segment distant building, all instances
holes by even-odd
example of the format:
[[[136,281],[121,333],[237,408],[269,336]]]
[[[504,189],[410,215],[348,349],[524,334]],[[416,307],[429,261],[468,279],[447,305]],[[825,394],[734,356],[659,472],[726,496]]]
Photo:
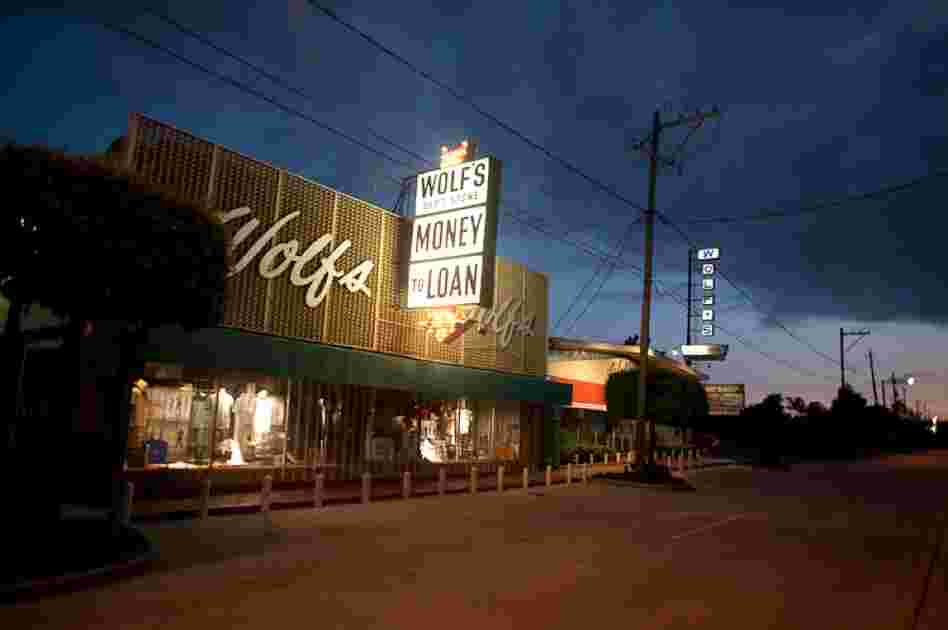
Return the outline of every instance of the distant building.
[[[624,345],[595,341],[550,337],[547,371],[551,380],[572,386],[572,398],[569,405],[564,406],[560,427],[568,431],[575,431],[575,438],[578,443],[601,442],[607,438],[604,434],[607,430],[607,409],[605,386],[611,373],[637,368],[641,351],[639,345]],[[679,374],[683,377],[698,378],[702,375],[682,362],[667,358],[663,352],[650,349],[650,355],[659,369]],[[619,440],[630,440],[632,419],[627,419],[618,428]],[[618,436],[610,436],[610,440],[615,441]]]

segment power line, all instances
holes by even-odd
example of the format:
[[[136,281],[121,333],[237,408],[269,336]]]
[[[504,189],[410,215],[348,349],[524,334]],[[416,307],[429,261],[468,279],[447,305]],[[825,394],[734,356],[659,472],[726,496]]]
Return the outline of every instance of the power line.
[[[752,306],[796,341],[802,344],[815,353],[826,360],[838,366],[840,361],[814,347],[811,343],[803,339],[793,332],[785,325],[772,315],[766,313],[746,291],[739,286],[726,274],[718,269],[717,274],[725,280],[745,298],[751,306]],[[673,228],[684,241],[691,247],[697,247],[684,230],[672,221],[663,212],[655,211],[660,221]]]
[[[375,48],[431,83],[447,92],[457,100],[463,103],[493,123],[516,137],[572,173],[580,177],[609,196],[638,210],[643,211],[643,207],[623,195],[610,186],[594,178],[578,167],[531,139],[515,128],[484,109],[456,88],[438,79],[379,41],[369,34],[343,19],[334,11],[313,0],[307,0],[312,7],[325,15],[338,24],[355,34]]]
[[[145,7],[145,12],[155,17],[183,33],[261,75],[277,85],[313,103],[315,99],[309,94],[291,84],[281,77],[251,62],[245,58],[217,44],[204,35],[184,25],[165,13],[149,7]],[[427,167],[433,164],[430,160],[376,132],[370,128],[367,128],[370,134],[380,141],[413,157]]]
[[[105,22],[99,22],[103,27],[123,35],[170,56],[180,62],[228,84],[235,88],[270,104],[284,112],[340,137],[394,164],[414,169],[413,165],[372,147],[350,135],[305,113],[288,106],[244,83],[211,69],[176,52],[149,38],[121,26]],[[194,37],[203,43],[297,94],[306,95],[302,91],[280,78],[235,54],[217,45],[207,38],[169,18],[166,20],[181,31]],[[610,261],[612,256],[587,244],[582,244],[539,227],[532,222],[519,217],[509,209],[504,209],[505,214],[514,220],[551,238],[569,244],[599,260]],[[417,158],[425,164],[433,165],[412,151],[388,139],[368,128],[369,133],[398,149]],[[540,217],[519,209],[518,212],[539,221],[545,221]],[[388,175],[384,176],[400,187],[403,180]],[[157,12],[151,12],[163,20],[165,16],[158,16]]]
[[[107,29],[138,41],[142,44],[160,51],[193,68],[201,71],[242,91],[268,103],[290,115],[304,120],[332,134],[342,138],[374,154],[395,164],[410,168],[414,168],[411,164],[377,149],[340,130],[305,113],[284,104],[252,87],[179,54],[157,42],[140,34],[120,26],[103,21],[99,21],[101,25]]]
[[[700,224],[733,223],[777,218],[796,217],[843,205],[847,203],[882,198],[892,194],[913,188],[925,182],[930,179],[948,176],[948,171],[937,171],[917,177],[906,182],[869,192],[850,195],[836,199],[802,207],[791,211],[763,211],[749,215],[725,217],[701,218],[685,220],[679,223],[690,225]]]
[[[804,368],[782,359],[762,350],[754,344],[738,334],[716,323],[716,327],[760,355],[771,360],[800,374],[835,381],[835,379]],[[687,304],[687,299],[670,291],[664,290],[658,282],[656,282],[656,289],[660,292],[672,298],[681,305]]]
[[[627,228],[618,245],[618,250],[615,258],[610,265],[608,270],[604,272],[601,282],[594,293],[590,298],[582,312],[574,319],[567,332],[568,335],[572,330],[584,316],[588,310],[598,297],[602,289],[614,272],[618,263],[619,258],[622,254],[622,250],[626,242],[631,235],[632,231],[631,223]],[[590,283],[595,276],[595,275],[590,279]],[[578,298],[581,293],[576,297]]]

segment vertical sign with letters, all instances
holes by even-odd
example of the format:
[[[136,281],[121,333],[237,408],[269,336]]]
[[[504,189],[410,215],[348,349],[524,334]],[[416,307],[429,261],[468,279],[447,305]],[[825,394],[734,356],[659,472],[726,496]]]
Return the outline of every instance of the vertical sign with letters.
[[[715,318],[713,307],[715,303],[713,292],[716,284],[715,277],[720,257],[720,248],[704,248],[697,251],[697,258],[701,274],[701,282],[703,291],[702,304],[703,308],[700,312],[701,326],[701,335],[706,337],[715,335],[713,322]]]

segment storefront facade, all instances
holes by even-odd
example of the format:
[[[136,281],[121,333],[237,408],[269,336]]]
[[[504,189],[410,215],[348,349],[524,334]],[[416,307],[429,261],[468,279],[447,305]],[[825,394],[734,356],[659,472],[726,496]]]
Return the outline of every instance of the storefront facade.
[[[548,372],[552,381],[571,386],[571,400],[562,410],[562,428],[575,434],[575,444],[589,444],[606,443],[617,449],[628,450],[635,441],[635,432],[639,425],[633,418],[621,419],[608,434],[606,385],[611,374],[637,368],[640,360],[640,346],[613,344],[587,340],[569,339],[556,337],[549,340]],[[689,366],[650,350],[650,356],[658,368],[678,375],[684,378],[698,378],[699,374]],[[680,439],[672,428],[659,425],[656,429],[661,443],[672,443]]]
[[[515,461],[535,468],[543,462],[544,427],[552,408],[569,400],[569,387],[547,381],[548,277],[505,259],[485,256],[492,299],[463,306],[406,308],[408,256],[414,221],[147,118],[134,114],[120,150],[125,165],[141,175],[220,212],[232,247],[224,316],[219,327],[189,333],[173,328],[154,330],[139,354],[145,368],[135,388],[129,457],[130,465],[163,464],[174,466],[282,466],[321,467],[331,476],[352,477],[366,470],[397,468],[419,462]],[[470,278],[444,271],[428,280],[431,295],[461,291]],[[434,226],[461,240],[484,226],[468,216],[456,226]]]

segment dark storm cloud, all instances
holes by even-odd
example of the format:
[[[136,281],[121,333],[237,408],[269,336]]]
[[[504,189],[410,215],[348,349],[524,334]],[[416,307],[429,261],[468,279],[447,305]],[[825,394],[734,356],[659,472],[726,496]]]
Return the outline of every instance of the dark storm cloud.
[[[563,98],[568,99],[576,97],[579,92],[579,70],[578,65],[585,52],[585,37],[579,26],[579,15],[577,9],[570,0],[560,0],[558,17],[555,29],[549,36],[544,45],[544,57]]]
[[[788,76],[787,86],[819,105],[801,110],[800,118],[763,113],[763,123],[755,133],[755,118],[729,113],[723,144],[703,159],[718,166],[717,186],[731,197],[764,200],[764,207],[792,208],[849,193],[866,192],[902,182],[939,168],[948,168],[948,121],[943,74],[938,73],[948,60],[945,30],[884,30],[873,24],[859,29],[858,24],[824,53],[841,64],[839,68],[797,81]],[[714,227],[695,226],[688,231],[697,238],[720,239],[727,254],[724,264],[765,310],[787,323],[816,318],[873,321],[912,321],[948,325],[948,294],[945,290],[943,235],[948,229],[943,200],[948,189],[948,178],[941,178],[878,202],[853,203],[808,217]],[[743,214],[754,210],[754,205],[730,204],[726,201],[693,213],[707,216]],[[786,182],[797,182],[799,198],[780,205],[767,187],[787,189]]]

